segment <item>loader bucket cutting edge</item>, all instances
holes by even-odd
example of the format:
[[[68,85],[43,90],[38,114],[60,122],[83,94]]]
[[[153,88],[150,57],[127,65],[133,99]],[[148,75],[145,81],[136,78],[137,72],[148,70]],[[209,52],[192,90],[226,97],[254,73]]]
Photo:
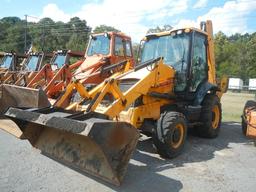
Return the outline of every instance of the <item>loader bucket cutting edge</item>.
[[[76,120],[63,117],[50,116],[46,114],[38,113],[30,111],[13,108],[10,108],[4,115],[16,122],[22,132],[25,139],[28,139],[32,146],[39,149],[43,154],[64,164],[78,169],[116,185],[120,185],[122,181],[130,159],[132,154],[136,147],[139,136],[138,130],[133,127],[129,124],[125,122],[119,122],[96,118],[91,118],[84,120]]]
[[[0,114],[2,114],[10,107],[39,108],[51,106],[49,101],[48,98],[42,89],[35,89],[17,86],[13,85],[4,84],[0,86]]]

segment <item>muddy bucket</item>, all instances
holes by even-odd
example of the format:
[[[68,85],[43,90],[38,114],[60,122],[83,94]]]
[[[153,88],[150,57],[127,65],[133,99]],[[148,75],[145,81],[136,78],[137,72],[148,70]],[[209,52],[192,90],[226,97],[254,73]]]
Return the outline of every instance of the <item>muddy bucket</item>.
[[[7,117],[12,119],[19,127],[23,135],[21,138],[29,140],[32,146],[39,149],[43,154],[68,166],[70,166],[97,177],[116,185],[120,185],[125,173],[132,154],[136,147],[139,136],[139,131],[126,122],[119,122],[107,120],[105,116],[101,114],[92,113],[86,114],[80,112],[76,113],[60,109],[48,108],[36,110],[25,110],[13,108],[9,108],[5,115]]]
[[[24,87],[17,86],[13,85],[3,84],[4,85],[0,85],[0,114],[2,114],[10,107],[31,108],[37,108],[48,107],[50,106],[50,102],[48,100],[47,96],[43,90],[41,89],[36,89]]]

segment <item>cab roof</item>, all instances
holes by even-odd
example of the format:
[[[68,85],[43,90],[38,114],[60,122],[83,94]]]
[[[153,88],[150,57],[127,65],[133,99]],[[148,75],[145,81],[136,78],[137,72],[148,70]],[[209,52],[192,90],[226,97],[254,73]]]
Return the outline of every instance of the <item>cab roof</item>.
[[[113,35],[117,35],[127,39],[131,39],[131,37],[122,32],[116,32],[112,31],[110,32],[96,33],[94,33],[90,34],[96,36],[101,35],[105,35],[103,34],[107,33],[112,36]]]
[[[174,29],[167,31],[160,32],[156,33],[151,33],[146,35],[143,39],[144,39],[151,36],[155,36],[159,37],[168,35],[172,33],[173,32],[179,31],[180,30],[184,30],[189,32],[194,31],[196,31],[205,35],[208,35],[207,32],[204,31],[200,29],[193,27],[185,27],[187,28],[182,28]]]

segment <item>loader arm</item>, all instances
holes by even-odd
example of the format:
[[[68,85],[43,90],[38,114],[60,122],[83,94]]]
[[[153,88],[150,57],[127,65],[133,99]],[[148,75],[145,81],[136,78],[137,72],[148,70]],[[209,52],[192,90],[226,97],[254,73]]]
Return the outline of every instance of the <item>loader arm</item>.
[[[46,82],[50,81],[50,79],[52,79],[54,75],[53,71],[51,69],[51,64],[46,64],[34,77],[28,84],[27,87],[32,88],[34,88],[36,83],[43,78],[47,81]]]
[[[174,78],[175,72],[173,68],[169,66],[164,64],[162,59],[159,58],[152,61],[146,63],[145,67],[139,66],[133,70],[130,70],[122,74],[116,73],[112,76],[100,84],[90,91],[87,91],[81,83],[77,81],[72,83],[67,87],[67,91],[62,97],[56,104],[55,106],[65,108],[69,110],[76,108],[78,103],[74,103],[68,106],[65,105],[67,100],[72,93],[73,89],[76,89],[82,98],[92,100],[85,110],[88,113],[94,111],[102,113],[110,118],[108,119],[113,119],[118,116],[125,109],[135,102],[136,99],[143,95],[148,95],[151,90],[161,87],[165,82],[169,81]],[[122,80],[128,77],[128,80],[130,75],[141,78],[133,85],[127,91],[123,92],[120,87]],[[102,109],[99,105],[103,99],[107,94],[112,94],[115,100],[109,107]],[[172,87],[171,85],[165,90],[166,94],[170,94],[172,91]],[[153,68],[149,70],[146,66],[153,64]]]
[[[76,106],[77,102],[75,105],[73,104],[68,106],[68,104],[67,102],[72,94],[74,89],[78,91],[82,98],[86,99],[90,99],[94,98],[99,91],[101,91],[102,88],[105,84],[105,82],[100,83],[100,84],[90,91],[87,91],[82,82],[80,81],[82,80],[75,80],[68,85],[65,92],[61,98],[56,102],[54,106],[57,107],[65,108],[70,109],[75,108],[70,106],[75,106]],[[87,78],[94,77],[92,76],[97,76],[101,73],[105,73],[116,69],[121,67],[123,69],[120,69],[110,77],[113,78],[114,78],[130,70],[131,64],[131,62],[126,60],[108,67],[106,67],[97,72],[91,74],[86,77]]]
[[[34,71],[30,71],[32,72],[21,72],[18,74],[18,78],[14,83],[14,85],[21,86],[27,86],[28,83],[36,76],[38,72]]]
[[[80,66],[83,62],[83,60],[80,60],[75,63],[71,65],[65,64],[61,67],[51,80],[44,89],[44,90],[47,94],[49,96],[53,95],[54,93],[59,92],[64,85],[64,83],[68,84],[71,80],[72,76],[72,70],[73,70]],[[56,81],[61,79],[63,80],[56,85]]]
[[[149,89],[158,87],[162,83],[174,77],[175,72],[173,68],[169,66],[164,64],[162,58],[160,61],[155,64],[154,68],[150,71],[149,72],[147,68],[139,69],[141,70],[148,71],[147,75],[146,75],[142,78],[134,85],[125,92],[123,93],[118,85],[119,83],[118,76],[116,80],[111,79],[108,81],[110,93],[112,93],[116,100],[113,104],[108,107],[108,108],[102,113],[106,115],[111,119],[112,119],[118,116],[123,111],[133,103],[134,103],[136,99],[143,95],[147,96],[150,92]],[[103,96],[99,96],[95,103],[92,105],[91,110],[95,110],[100,101],[100,98],[103,98]],[[170,86],[170,90],[168,90],[167,94],[172,92],[171,88]],[[125,76],[120,75],[123,79]],[[136,71],[133,72],[136,73]]]
[[[72,75],[69,69],[68,70],[69,66],[66,64],[61,67],[61,68],[54,76],[47,85],[44,89],[44,90],[47,94],[48,96],[52,95],[53,92],[57,92],[60,91],[56,89],[55,84],[56,86],[56,81],[62,79],[61,83],[62,82],[66,81],[69,82],[71,80],[72,76]]]

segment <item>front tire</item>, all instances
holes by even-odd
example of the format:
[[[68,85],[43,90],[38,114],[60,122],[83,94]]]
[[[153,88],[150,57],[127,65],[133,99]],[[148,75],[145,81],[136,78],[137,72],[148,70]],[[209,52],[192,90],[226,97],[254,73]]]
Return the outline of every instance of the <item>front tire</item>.
[[[214,138],[218,136],[220,129],[221,121],[222,117],[222,113],[221,104],[219,98],[215,95],[206,95],[202,103],[202,107],[201,111],[200,120],[201,125],[196,127],[196,130],[199,136],[207,138]]]
[[[187,125],[186,120],[184,115],[178,112],[169,112],[165,111],[167,112],[162,113],[157,123],[157,126],[152,135],[154,145],[155,145],[160,155],[161,156],[165,158],[172,158],[176,157],[182,152],[184,147],[187,134]]]

